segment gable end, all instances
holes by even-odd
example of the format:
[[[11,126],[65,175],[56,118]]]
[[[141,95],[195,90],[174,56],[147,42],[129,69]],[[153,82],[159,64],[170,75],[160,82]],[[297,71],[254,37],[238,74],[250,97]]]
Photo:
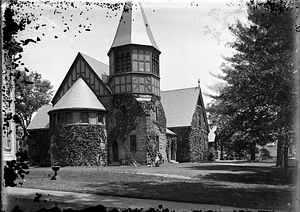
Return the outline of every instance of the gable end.
[[[111,92],[106,86],[101,79],[92,68],[90,65],[79,52],[75,59],[65,77],[59,88],[56,93],[52,101],[52,104],[55,105],[62,97],[72,86],[77,80],[79,77],[83,78],[90,88],[95,94],[97,97],[110,95],[112,93]]]

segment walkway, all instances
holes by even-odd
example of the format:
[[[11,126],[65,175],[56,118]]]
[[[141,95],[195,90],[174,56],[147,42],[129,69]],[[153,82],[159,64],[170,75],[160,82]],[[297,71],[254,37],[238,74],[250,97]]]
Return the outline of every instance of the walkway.
[[[4,209],[7,211],[11,211],[16,206],[17,206],[24,211],[35,211],[42,207],[51,208],[57,205],[61,210],[68,208],[76,209],[78,210],[101,204],[105,206],[109,210],[113,208],[142,208],[145,210],[151,208],[158,208],[158,205],[162,205],[164,209],[165,207],[172,211],[181,212],[185,211],[188,212],[192,210],[199,210],[206,211],[211,210],[215,211],[230,212],[242,210],[246,210],[241,208],[228,207],[216,205],[211,205],[187,203],[157,200],[141,199],[121,197],[90,194],[70,192],[66,192],[46,190],[22,188],[18,187],[12,188],[9,187],[4,190],[5,195]],[[42,195],[37,203],[37,193]],[[260,210],[248,209],[248,211],[258,211]]]

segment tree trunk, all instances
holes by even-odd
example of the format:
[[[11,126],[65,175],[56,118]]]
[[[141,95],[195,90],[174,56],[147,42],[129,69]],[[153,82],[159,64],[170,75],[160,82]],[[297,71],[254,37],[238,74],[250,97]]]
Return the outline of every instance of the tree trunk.
[[[285,173],[285,178],[287,182],[289,177],[288,171],[289,167],[288,166],[288,145],[286,144],[284,145],[283,154],[283,165]]]
[[[277,156],[276,163],[276,167],[283,167],[283,150],[282,152],[283,146],[283,136],[280,135],[278,138],[277,149]]]
[[[250,155],[250,159],[251,161],[255,161],[255,157],[256,159],[255,155],[256,143],[252,143],[254,144],[251,144]]]
[[[220,141],[220,160],[224,160],[223,146],[223,143],[221,139]]]

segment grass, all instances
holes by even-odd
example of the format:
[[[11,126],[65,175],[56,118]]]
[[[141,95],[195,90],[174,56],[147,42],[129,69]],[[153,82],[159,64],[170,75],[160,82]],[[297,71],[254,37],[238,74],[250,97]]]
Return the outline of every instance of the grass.
[[[283,174],[282,170],[274,167],[269,163],[258,163],[232,162],[230,163],[209,163],[201,164],[197,163],[185,164],[164,164],[159,167],[149,167],[145,166],[137,167],[122,166],[118,167],[63,167],[58,172],[59,177],[56,181],[50,179],[54,172],[49,168],[40,168],[30,167],[30,173],[23,182],[23,187],[89,193],[95,194],[125,196],[129,197],[168,200],[205,204],[211,204],[246,208],[272,210],[292,210],[292,200],[295,190],[295,185],[288,183],[283,179]]]

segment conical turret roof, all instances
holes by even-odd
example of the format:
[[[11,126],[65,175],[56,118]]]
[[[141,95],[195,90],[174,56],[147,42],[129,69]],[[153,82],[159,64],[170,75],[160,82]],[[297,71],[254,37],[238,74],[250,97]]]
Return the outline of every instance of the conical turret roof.
[[[97,98],[95,94],[93,92],[88,86],[82,78],[78,78],[78,79],[66,93],[62,97],[54,106],[51,111],[57,110],[68,109],[86,109],[101,110],[105,111],[106,109],[105,108]]]
[[[117,47],[130,44],[134,44],[152,46],[158,50],[159,49],[155,41],[151,31],[150,26],[146,18],[145,13],[140,2],[136,3],[126,2],[124,6],[123,11],[117,30],[114,40],[112,44],[111,48]]]

